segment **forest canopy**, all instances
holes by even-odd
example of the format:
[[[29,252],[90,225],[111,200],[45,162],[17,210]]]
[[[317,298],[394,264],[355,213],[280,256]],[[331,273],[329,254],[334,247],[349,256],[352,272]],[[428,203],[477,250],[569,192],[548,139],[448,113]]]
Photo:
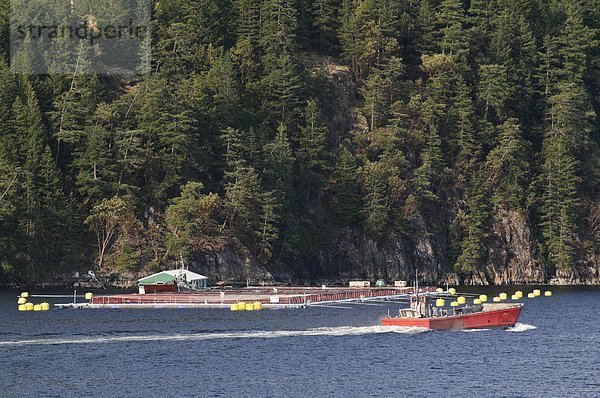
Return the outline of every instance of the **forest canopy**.
[[[76,270],[96,269],[107,272],[160,270],[231,246],[246,252],[270,270],[306,276],[305,264],[318,261],[320,251],[334,244],[332,234],[354,233],[379,243],[394,235],[414,244],[416,231],[425,230],[447,242],[441,249],[444,263],[430,266],[465,275],[483,270],[496,260],[490,254],[495,225],[520,217],[531,232],[533,256],[549,270],[569,271],[598,261],[600,250],[600,0],[159,0],[152,3],[151,59],[145,59],[151,72],[139,75],[95,74],[83,61],[69,73],[13,74],[9,49],[9,0],[0,3],[0,280],[32,280]],[[78,49],[83,60],[92,47]],[[118,7],[118,2],[106,2],[103,7]]]

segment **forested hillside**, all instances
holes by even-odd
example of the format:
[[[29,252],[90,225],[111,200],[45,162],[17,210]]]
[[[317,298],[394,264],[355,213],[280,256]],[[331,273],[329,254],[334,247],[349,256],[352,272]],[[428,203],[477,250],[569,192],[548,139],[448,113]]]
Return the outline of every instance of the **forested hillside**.
[[[422,279],[481,283],[542,282],[557,276],[571,282],[600,281],[600,0],[162,0],[154,2],[151,73],[137,77],[87,74],[81,68],[68,75],[17,75],[10,72],[8,48],[8,0],[2,0],[0,35],[0,280],[34,281],[80,269],[108,273],[155,271],[182,262],[214,279],[277,278],[411,278],[416,267]]]

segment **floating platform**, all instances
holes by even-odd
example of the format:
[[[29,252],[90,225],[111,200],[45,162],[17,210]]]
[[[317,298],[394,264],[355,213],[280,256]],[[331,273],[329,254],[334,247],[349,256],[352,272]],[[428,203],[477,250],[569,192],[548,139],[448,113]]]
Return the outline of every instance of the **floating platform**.
[[[240,289],[214,289],[202,291],[146,294],[122,294],[94,296],[88,303],[78,303],[54,304],[60,308],[229,308],[233,304],[244,302],[261,303],[263,308],[296,308],[312,306],[334,305],[344,303],[358,303],[370,301],[389,301],[406,299],[415,292],[413,287],[375,287],[371,288],[321,287],[249,287]],[[420,288],[419,292],[433,292],[436,288]]]

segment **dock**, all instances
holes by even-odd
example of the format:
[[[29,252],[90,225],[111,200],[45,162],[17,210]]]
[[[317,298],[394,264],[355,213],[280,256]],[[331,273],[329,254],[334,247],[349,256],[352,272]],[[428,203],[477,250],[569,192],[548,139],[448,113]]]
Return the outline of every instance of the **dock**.
[[[412,287],[365,287],[361,288],[339,287],[248,287],[239,289],[213,289],[197,291],[144,294],[121,294],[93,296],[91,300],[81,303],[54,304],[59,308],[179,308],[229,308],[233,304],[244,302],[261,303],[262,307],[274,309],[285,308],[300,308],[314,306],[334,306],[338,304],[366,303],[376,301],[384,301],[407,300],[416,290]],[[434,292],[435,288],[419,288],[420,293]]]

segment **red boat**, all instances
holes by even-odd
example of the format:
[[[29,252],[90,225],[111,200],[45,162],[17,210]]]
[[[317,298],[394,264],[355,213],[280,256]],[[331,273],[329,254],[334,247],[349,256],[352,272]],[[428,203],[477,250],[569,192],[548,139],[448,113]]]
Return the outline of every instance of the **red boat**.
[[[382,326],[420,327],[436,330],[488,329],[489,328],[507,328],[515,325],[521,312],[523,303],[485,303],[481,305],[476,305],[457,308],[451,310],[439,309],[435,308],[431,309],[421,303],[414,308],[400,309],[398,317],[387,317],[382,320]]]

